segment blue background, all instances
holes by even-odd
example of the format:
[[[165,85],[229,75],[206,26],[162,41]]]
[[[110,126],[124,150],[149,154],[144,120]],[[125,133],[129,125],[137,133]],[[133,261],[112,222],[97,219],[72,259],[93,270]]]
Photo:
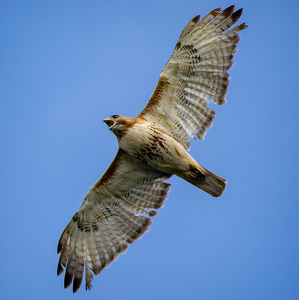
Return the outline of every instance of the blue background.
[[[92,292],[85,292],[84,287],[73,296],[71,288],[64,291],[62,276],[56,277],[58,257],[56,253],[57,242],[64,228],[80,206],[88,190],[107,168],[117,152],[117,140],[101,119],[114,114],[136,116],[146,104],[157,82],[160,72],[170,56],[180,34],[187,22],[197,14],[203,16],[216,7],[226,8],[232,1],[155,0],[147,1],[11,1],[0,1],[0,156],[0,207],[1,259],[0,290],[2,299],[122,299],[299,299],[299,270],[298,127],[298,40],[298,1],[235,1],[236,8],[244,7],[241,23],[245,21],[250,27],[242,32],[234,67],[229,71],[232,77],[226,106],[216,108],[216,120],[203,141],[192,142],[191,155],[207,168],[228,180],[228,186],[222,197],[216,199],[177,178],[171,178],[172,189],[165,206],[154,219],[151,229],[142,239],[129,247],[129,251],[94,280]]]

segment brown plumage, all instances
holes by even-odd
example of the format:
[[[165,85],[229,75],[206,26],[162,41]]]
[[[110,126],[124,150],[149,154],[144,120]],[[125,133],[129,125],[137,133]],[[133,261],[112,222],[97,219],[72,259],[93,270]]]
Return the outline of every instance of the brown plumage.
[[[189,136],[203,140],[205,133],[212,125],[215,112],[207,107],[208,98],[215,104],[222,105],[226,103],[226,96],[229,83],[228,69],[233,65],[232,60],[240,37],[237,32],[247,27],[244,23],[228,30],[242,15],[242,10],[234,11],[234,5],[220,12],[219,8],[212,11],[199,22],[199,16],[192,19],[185,27],[171,57],[163,69],[156,87],[146,106],[138,116],[133,118],[114,115],[104,120],[118,139],[119,147],[118,153],[108,169],[89,191],[81,207],[64,230],[59,241],[58,248],[60,255],[57,273],[59,275],[66,271],[64,284],[67,288],[73,281],[73,292],[79,290],[85,270],[86,289],[90,289],[93,274],[97,275],[121,254],[127,252],[127,243],[132,243],[148,231],[152,221],[149,217],[157,215],[157,209],[163,206],[170,188],[166,180],[173,175],[178,176],[213,196],[218,197],[224,192],[226,180],[210,172],[189,155],[190,141]]]

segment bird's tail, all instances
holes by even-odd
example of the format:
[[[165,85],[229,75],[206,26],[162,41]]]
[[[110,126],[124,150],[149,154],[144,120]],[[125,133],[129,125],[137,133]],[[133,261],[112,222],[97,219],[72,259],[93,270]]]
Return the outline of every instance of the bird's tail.
[[[182,172],[176,175],[182,178],[188,182],[192,184],[206,192],[215,197],[219,197],[223,192],[226,186],[227,180],[224,179],[214,174],[206,169],[198,163],[196,163],[190,162],[190,170],[185,172]]]

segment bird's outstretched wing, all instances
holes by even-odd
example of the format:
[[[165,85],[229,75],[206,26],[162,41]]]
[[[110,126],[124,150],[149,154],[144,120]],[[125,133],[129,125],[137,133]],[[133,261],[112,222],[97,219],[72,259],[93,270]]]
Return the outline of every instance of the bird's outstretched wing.
[[[97,275],[121,254],[126,252],[128,243],[132,243],[148,231],[152,221],[149,217],[142,215],[142,213],[153,216],[158,213],[154,210],[163,206],[171,185],[163,181],[171,177],[146,165],[140,164],[120,149],[113,162],[104,174],[89,191],[81,207],[64,230],[60,238],[57,251],[61,254],[57,271],[58,275],[63,273],[65,266],[66,270],[64,285],[68,287],[73,281],[73,292],[79,290],[85,270],[86,289],[90,289],[93,276],[92,272]]]
[[[199,22],[200,16],[195,17],[187,24],[182,33],[171,57],[163,69],[156,87],[149,101],[139,116],[150,121],[157,123],[162,127],[188,150],[190,147],[190,141],[189,136],[195,138],[195,133],[201,141],[208,130],[212,125],[215,113],[214,111],[207,107],[208,98],[216,104],[221,105],[226,103],[225,97],[227,93],[229,82],[229,75],[226,71],[233,66],[233,54],[236,53],[236,45],[240,39],[237,32],[247,27],[245,23],[228,30],[240,17],[242,13],[242,9],[238,10],[234,12],[234,6],[231,6],[221,12],[220,7],[212,11]]]

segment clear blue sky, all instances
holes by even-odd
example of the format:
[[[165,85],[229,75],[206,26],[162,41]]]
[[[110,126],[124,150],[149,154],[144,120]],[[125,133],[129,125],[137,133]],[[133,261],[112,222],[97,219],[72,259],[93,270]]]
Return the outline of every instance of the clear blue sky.
[[[167,1],[156,0],[148,1],[2,1],[0,3],[0,185],[0,204],[1,262],[0,285],[1,299],[160,299],[299,299],[299,251],[298,142],[299,138],[298,59],[299,36],[298,1],[197,1],[193,0]],[[58,257],[56,249],[60,234],[81,204],[88,190],[107,168],[117,151],[117,140],[101,119],[114,114],[136,116],[144,106],[156,85],[160,72],[170,56],[184,25],[197,14],[204,15],[216,7],[224,8],[232,4],[245,9],[242,18],[249,25],[248,29],[241,32],[241,39],[235,59],[226,107],[216,107],[216,120],[203,141],[192,142],[191,154],[207,168],[228,180],[228,186],[222,197],[216,199],[177,178],[171,178],[172,189],[165,206],[154,219],[150,232],[134,244],[129,246],[129,250],[93,281],[94,286],[90,293],[83,289],[73,296],[71,288],[64,290],[62,276],[56,277]]]

